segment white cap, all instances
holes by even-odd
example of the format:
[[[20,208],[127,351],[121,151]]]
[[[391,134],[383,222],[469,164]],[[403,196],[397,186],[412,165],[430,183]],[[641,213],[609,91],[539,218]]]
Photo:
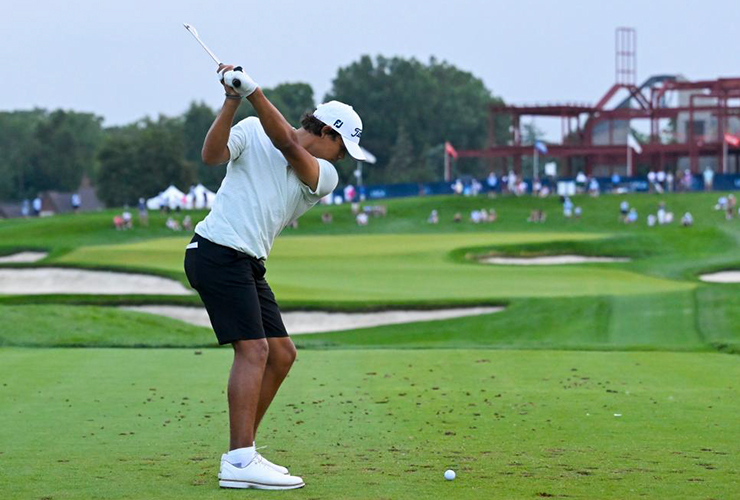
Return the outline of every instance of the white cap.
[[[366,158],[359,144],[362,133],[362,122],[359,116],[352,107],[338,101],[330,101],[330,102],[319,105],[313,114],[317,119],[329,126],[334,130],[339,133],[347,150],[352,157],[363,162]]]

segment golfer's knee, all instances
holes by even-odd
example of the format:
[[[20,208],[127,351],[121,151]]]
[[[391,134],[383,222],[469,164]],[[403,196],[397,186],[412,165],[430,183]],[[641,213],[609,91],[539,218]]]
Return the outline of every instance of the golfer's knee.
[[[244,360],[253,363],[265,364],[266,363],[270,353],[269,345],[266,339],[255,339],[257,340],[237,341],[233,343],[235,358],[239,360]]]
[[[297,352],[295,347],[292,342],[283,344],[276,348],[275,346],[269,351],[268,363],[282,370],[287,371],[290,369],[296,358]]]

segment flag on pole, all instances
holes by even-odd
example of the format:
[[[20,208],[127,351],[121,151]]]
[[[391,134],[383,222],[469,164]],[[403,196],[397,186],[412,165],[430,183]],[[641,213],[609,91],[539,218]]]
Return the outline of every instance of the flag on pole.
[[[634,136],[631,131],[628,131],[627,138],[627,143],[628,147],[633,149],[637,154],[642,154],[642,147],[640,143],[638,142]]]
[[[547,154],[548,153],[548,149],[545,143],[541,141],[537,140],[534,144],[534,148],[538,151],[543,154]]]
[[[458,158],[458,153],[454,147],[449,142],[445,142],[445,153],[456,159]]]
[[[726,133],[724,135],[724,139],[726,143],[734,147],[736,147],[740,146],[740,137],[737,136],[732,134]]]

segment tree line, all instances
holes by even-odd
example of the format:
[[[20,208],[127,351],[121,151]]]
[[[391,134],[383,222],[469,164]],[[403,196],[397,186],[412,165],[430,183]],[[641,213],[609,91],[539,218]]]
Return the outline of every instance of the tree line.
[[[99,197],[109,206],[132,204],[140,197],[152,197],[171,183],[183,189],[200,182],[213,190],[217,190],[225,173],[225,167],[209,167],[201,162],[200,151],[205,136],[218,111],[201,102],[193,102],[181,116],[146,118],[124,126],[103,127],[103,118],[94,114],[60,110],[0,111],[0,200],[17,200],[33,197],[42,190],[74,191],[85,176],[97,187]],[[480,79],[447,63],[432,58],[427,64],[413,59],[362,56],[359,60],[339,69],[323,102],[334,99],[349,103],[357,110],[364,122],[362,145],[377,157],[377,164],[364,170],[366,183],[419,182],[441,180],[443,165],[443,143],[448,140],[461,149],[484,147],[488,129],[488,105],[502,101],[493,96]],[[263,90],[293,126],[300,126],[300,117],[316,105],[313,89],[307,83],[285,83]],[[343,183],[354,183],[355,162],[347,158],[336,165]],[[487,166],[476,159],[459,164],[459,172],[480,175]],[[245,102],[237,113],[237,121],[255,113]],[[504,137],[508,124],[497,122],[497,137]]]

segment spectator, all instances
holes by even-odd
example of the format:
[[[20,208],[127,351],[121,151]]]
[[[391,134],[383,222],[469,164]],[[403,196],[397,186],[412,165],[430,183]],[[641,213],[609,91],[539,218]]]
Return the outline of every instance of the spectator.
[[[693,178],[691,173],[689,169],[685,169],[683,175],[682,184],[684,192],[685,191],[690,191],[691,189]]]
[[[569,197],[565,197],[563,204],[563,213],[565,217],[565,218],[569,219],[572,217],[573,213],[573,209],[574,205],[572,201],[571,201]]]
[[[494,171],[491,171],[488,176],[486,180],[489,189],[489,193],[493,193],[495,195],[496,192],[498,188],[498,179]]]
[[[527,222],[542,223],[544,223],[546,219],[546,214],[543,210],[539,209],[535,210],[531,210],[530,216],[527,220]]]
[[[497,218],[497,213],[495,209],[493,208],[491,208],[488,212],[488,222],[491,223],[496,222]]]
[[[539,193],[539,197],[541,198],[545,198],[549,196],[550,192],[550,188],[547,186],[542,186]]]
[[[462,180],[458,178],[452,186],[451,185],[454,194],[459,195],[463,194],[464,186]]]
[[[718,198],[718,202],[715,206],[715,210],[717,210],[726,211],[728,204],[728,198],[725,196],[721,196]]]
[[[515,194],[517,189],[517,177],[514,173],[514,172],[510,170],[508,174],[507,181],[507,187],[509,192],[513,194]]]
[[[674,190],[674,183],[675,181],[673,173],[669,170],[666,174],[666,191],[669,192],[673,192]]]
[[[22,203],[21,209],[21,213],[24,218],[27,218],[30,214],[31,208],[31,204],[29,200],[28,199],[24,199]]]
[[[657,222],[661,225],[666,224],[666,217],[667,213],[666,211],[665,202],[661,201],[658,208],[657,215]]]
[[[576,219],[580,219],[582,215],[582,209],[580,206],[576,206],[574,209],[574,215]]]
[[[532,182],[532,196],[536,196],[535,197],[539,196],[539,194],[542,188],[542,184],[538,178],[534,178]]]
[[[482,185],[477,179],[473,178],[471,182],[471,186],[470,188],[472,196],[478,196],[478,195],[481,191],[483,187]]]
[[[328,224],[332,223],[333,219],[332,214],[329,212],[323,212],[321,217],[322,223],[327,224]]]
[[[712,190],[713,185],[714,173],[711,167],[707,166],[703,172],[704,188],[705,191],[709,191]]]
[[[588,180],[586,175],[581,171],[579,171],[576,176],[575,180],[576,184],[576,192],[579,193],[584,193],[586,189],[587,180]]]
[[[42,201],[39,195],[33,200],[32,204],[33,212],[34,216],[40,216],[42,208]]]
[[[637,211],[634,207],[632,208],[631,208],[626,218],[625,223],[630,224],[634,223],[638,220],[638,215]]]
[[[122,215],[122,217],[124,225],[124,229],[133,229],[133,226],[132,215],[127,206],[125,206]]]
[[[479,210],[473,210],[471,213],[470,220],[475,224],[477,224],[481,222],[481,214]]]
[[[526,182],[523,179],[519,178],[516,187],[516,192],[517,196],[521,196],[525,194],[526,194],[528,186]]]
[[[71,197],[71,204],[73,211],[73,213],[77,213],[81,205],[81,201],[80,197],[78,193],[73,193]]]
[[[600,193],[600,188],[599,183],[597,179],[592,177],[589,182],[589,194],[593,197],[598,197]]]
[[[433,209],[428,217],[427,222],[430,224],[438,224],[439,220],[438,211],[435,209]]]
[[[113,216],[113,220],[114,226],[116,230],[120,230],[124,229],[124,222],[123,218],[119,215]]]
[[[616,192],[619,188],[621,182],[621,178],[618,173],[613,173],[611,177],[611,184],[612,192]]]
[[[138,213],[139,217],[140,225],[145,227],[148,226],[148,211],[145,198],[141,197],[138,201]]]
[[[166,223],[166,227],[171,230],[174,231],[181,231],[181,227],[179,222],[171,216],[167,219]]]
[[[665,191],[666,174],[664,170],[662,169],[656,173],[656,188],[659,193],[661,193]]]
[[[456,212],[453,217],[453,221],[454,223],[458,223],[462,221],[462,215],[460,212]]]
[[[681,225],[684,227],[692,226],[693,224],[693,217],[691,213],[690,212],[686,212],[683,216],[681,220]]]
[[[620,220],[623,222],[627,222],[627,219],[630,208],[629,204],[627,200],[623,200],[620,204]]]
[[[353,185],[349,184],[344,188],[343,193],[345,202],[353,202],[355,199],[356,191]]]
[[[647,218],[647,223],[649,227],[654,227],[656,223],[657,219],[655,215],[653,214],[649,214]]]
[[[647,175],[649,192],[652,193],[656,191],[656,173],[651,169],[650,169]]]
[[[184,230],[189,231],[189,232],[193,230],[193,224],[190,215],[186,215],[183,220],[183,223],[182,223]]]
[[[368,224],[369,219],[368,215],[364,212],[361,212],[357,214],[356,219],[356,223],[360,226],[367,226]]]

